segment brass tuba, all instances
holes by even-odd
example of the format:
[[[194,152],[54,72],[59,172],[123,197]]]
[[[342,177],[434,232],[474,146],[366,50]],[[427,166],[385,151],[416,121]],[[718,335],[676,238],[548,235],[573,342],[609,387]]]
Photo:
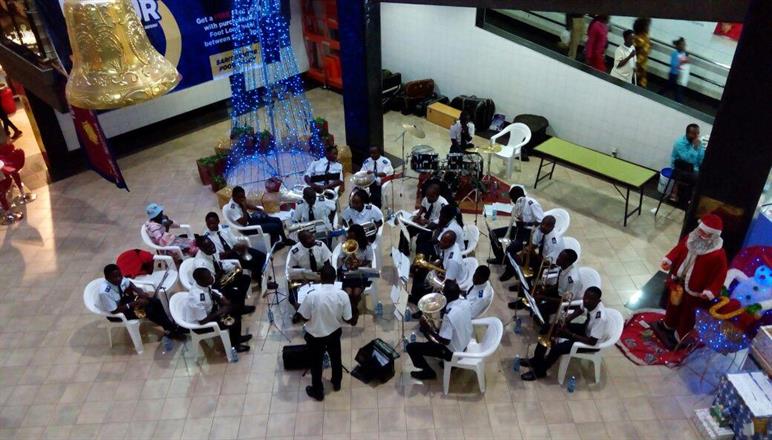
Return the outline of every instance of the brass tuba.
[[[180,82],[181,77],[175,67],[152,46],[132,4],[131,0],[64,0],[63,8],[73,55],[73,65],[66,87],[66,99],[74,106],[90,109],[112,109],[140,103],[168,93]]]
[[[350,239],[341,244],[341,250],[346,256],[346,264],[350,269],[355,266],[358,267],[360,262],[356,256],[356,252],[359,250],[359,245],[357,241],[353,239]]]
[[[445,307],[447,303],[446,297],[440,293],[430,293],[422,297],[417,304],[418,309],[422,312],[424,318],[431,328],[434,333],[438,332],[441,324],[441,312]],[[426,337],[434,342],[439,342],[432,338],[429,333]]]

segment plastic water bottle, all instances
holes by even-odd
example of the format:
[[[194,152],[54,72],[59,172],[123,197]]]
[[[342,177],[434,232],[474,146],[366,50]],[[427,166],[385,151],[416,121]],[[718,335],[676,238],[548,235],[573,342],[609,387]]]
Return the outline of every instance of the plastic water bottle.
[[[163,353],[165,354],[170,352],[173,350],[174,346],[172,339],[167,336],[163,336],[162,339],[161,343],[162,341]]]
[[[403,344],[403,351],[406,351],[409,342],[407,338],[403,338],[402,342]]]
[[[375,307],[375,316],[378,318],[382,318],[383,316],[383,303],[380,301],[379,300]]]
[[[514,327],[514,333],[518,335],[520,335],[522,332],[522,319],[519,317],[518,316],[515,320]]]
[[[492,219],[494,223],[497,219],[497,210],[494,208],[492,211]]]
[[[235,363],[239,361],[238,352],[237,352],[235,347],[231,347],[232,360],[230,361],[233,363]]]
[[[516,354],[513,364],[513,372],[517,373],[518,372],[520,371],[521,363],[521,359],[519,354]]]
[[[576,387],[576,380],[575,376],[570,376],[567,383],[567,390],[569,393],[573,393],[575,391]]]
[[[276,321],[275,320],[274,315],[270,306],[266,309],[268,310],[268,315],[269,323],[272,324]]]
[[[330,360],[329,356],[327,352],[325,352],[323,358],[323,368],[325,369],[330,368]]]
[[[405,315],[404,313],[404,321],[406,322],[410,322],[412,319],[412,315],[409,311],[406,311]]]
[[[410,336],[410,341],[411,343],[415,343],[417,340],[417,336],[415,332],[412,332]]]

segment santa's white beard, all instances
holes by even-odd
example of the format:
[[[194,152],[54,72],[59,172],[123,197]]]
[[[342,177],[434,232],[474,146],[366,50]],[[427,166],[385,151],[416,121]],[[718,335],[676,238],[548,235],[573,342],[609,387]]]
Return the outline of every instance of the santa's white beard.
[[[720,235],[712,235],[708,238],[701,237],[696,228],[689,235],[686,244],[688,251],[697,255],[702,255],[721,247],[722,241]]]

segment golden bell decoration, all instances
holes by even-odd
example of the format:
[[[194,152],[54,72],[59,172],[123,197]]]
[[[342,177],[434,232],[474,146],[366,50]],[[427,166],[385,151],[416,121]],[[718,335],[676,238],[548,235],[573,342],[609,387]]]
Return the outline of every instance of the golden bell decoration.
[[[136,104],[165,94],[177,86],[181,78],[175,67],[152,46],[130,0],[64,0],[64,12],[73,53],[73,66],[66,88],[66,97],[73,106],[89,109],[112,109]]]

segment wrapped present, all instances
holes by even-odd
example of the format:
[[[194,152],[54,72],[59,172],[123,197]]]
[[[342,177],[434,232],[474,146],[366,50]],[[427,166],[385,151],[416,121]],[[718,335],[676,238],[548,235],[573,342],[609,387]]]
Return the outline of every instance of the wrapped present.
[[[751,354],[760,366],[768,375],[772,376],[772,325],[768,325],[761,328],[754,338],[751,344]]]
[[[772,398],[772,386],[768,377],[762,372],[728,374],[722,378],[714,404],[722,405],[728,415],[735,438],[739,440],[772,440]]]
[[[218,206],[222,209],[222,208],[231,198],[233,188],[231,186],[227,186],[216,192],[218,202]]]

